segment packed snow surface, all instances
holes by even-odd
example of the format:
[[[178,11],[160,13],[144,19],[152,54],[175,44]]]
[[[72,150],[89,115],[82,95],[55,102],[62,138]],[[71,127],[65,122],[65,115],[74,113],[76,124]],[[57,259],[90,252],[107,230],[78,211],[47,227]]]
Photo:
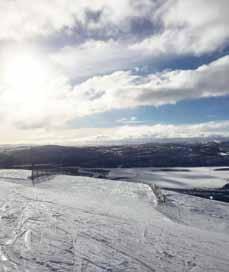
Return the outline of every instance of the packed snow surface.
[[[51,271],[78,271],[82,272],[97,271],[102,272],[109,271],[122,272],[167,271],[171,272],[188,271],[195,272],[212,271],[216,272],[223,271],[228,272],[229,262],[229,205],[216,202],[173,193],[168,195],[168,203],[161,205],[157,203],[157,199],[148,185],[83,177],[58,176],[32,187],[26,177],[28,173],[18,171],[18,175],[13,174],[9,180],[10,170],[0,180],[0,271],[40,272]],[[15,176],[21,177],[21,182],[12,182]]]

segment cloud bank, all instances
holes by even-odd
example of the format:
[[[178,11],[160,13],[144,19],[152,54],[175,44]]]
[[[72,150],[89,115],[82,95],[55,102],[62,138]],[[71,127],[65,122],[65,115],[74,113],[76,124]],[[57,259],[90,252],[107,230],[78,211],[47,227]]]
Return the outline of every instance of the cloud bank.
[[[74,87],[75,100],[79,102],[77,115],[84,115],[116,109],[128,108],[147,105],[158,106],[175,103],[181,100],[224,95],[229,94],[229,81],[228,77],[229,69],[229,57],[227,56],[213,62],[208,65],[201,66],[194,70],[182,70],[164,71],[159,73],[151,74],[144,76],[137,75],[129,71],[118,71],[109,75],[95,77],[86,81],[81,84]]]
[[[109,1],[105,0],[83,1],[64,0],[40,1],[19,0],[11,1],[0,0],[0,55],[2,62],[0,69],[0,118],[3,129],[8,136],[13,132],[21,138],[27,139],[26,133],[42,131],[49,137],[58,138],[59,132],[65,140],[65,131],[71,132],[70,122],[77,118],[120,109],[131,109],[146,106],[157,107],[168,104],[175,104],[179,101],[208,97],[229,95],[229,57],[226,52],[229,44],[229,21],[228,16],[229,2],[225,0],[216,1],[212,0],[123,0]],[[198,57],[217,56],[214,61],[199,64],[197,68],[170,69],[169,63],[175,63],[177,58]],[[150,127],[135,126],[134,119],[129,127],[120,127],[127,135],[139,138],[138,132],[140,128],[154,137]],[[15,59],[24,54],[33,57],[38,64],[30,63],[25,67],[25,59],[21,61],[22,65],[16,65]],[[172,126],[169,128],[182,137],[182,130]],[[118,129],[113,128],[112,135],[122,138]],[[167,69],[158,71],[158,67],[162,62]],[[153,131],[157,131],[157,127],[153,126]],[[208,131],[213,133],[208,124]],[[187,135],[189,130],[184,127]],[[102,132],[101,140],[105,137]],[[11,66],[8,70],[9,62]],[[37,64],[40,68],[36,69]]]
[[[96,113],[111,111],[115,109],[122,109],[148,105],[155,106],[159,106],[167,104],[173,104],[181,100],[217,96],[221,96],[229,94],[229,57],[226,56],[207,65],[201,66],[194,70],[181,70],[165,71],[144,76],[137,75],[130,71],[117,71],[108,75],[94,77],[80,84],[72,86],[67,78],[54,72],[47,77],[38,88],[25,93],[26,97],[22,96],[21,92],[17,93],[14,89],[10,89],[4,90],[4,84],[1,85],[0,100],[3,105],[0,110],[3,117],[20,128],[35,127],[49,127],[61,125],[75,118],[92,115]],[[21,111],[15,111],[16,108]]]
[[[143,143],[163,140],[172,141],[179,139],[193,139],[197,138],[208,139],[217,139],[221,137],[229,137],[229,121],[209,122],[200,124],[188,125],[164,125],[160,124],[150,125],[126,125],[113,128],[101,128],[69,129],[63,129],[60,134],[58,129],[47,130],[40,128],[28,130],[17,130],[11,128],[11,134],[5,140],[3,137],[2,143],[24,144],[25,143],[53,144],[78,145],[101,145],[135,143]],[[18,135],[14,135],[16,131]]]

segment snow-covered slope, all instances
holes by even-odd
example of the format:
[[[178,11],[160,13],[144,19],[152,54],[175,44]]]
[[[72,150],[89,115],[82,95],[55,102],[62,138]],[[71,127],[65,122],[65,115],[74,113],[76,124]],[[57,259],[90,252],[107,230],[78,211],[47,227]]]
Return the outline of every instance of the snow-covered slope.
[[[83,177],[58,176],[53,179],[39,184],[34,188],[25,180],[24,184],[12,183],[8,179],[0,178],[0,271],[27,271],[31,272],[48,271],[113,271],[118,272],[125,271],[177,271],[202,271],[228,271],[229,263],[229,242],[228,231],[229,205],[223,204],[218,204],[216,212],[221,213],[225,219],[214,222],[220,226],[223,222],[224,228],[217,227],[207,228],[208,219],[212,222],[213,214],[205,211],[207,203],[199,200],[198,207],[203,208],[203,226],[184,216],[185,212],[180,212],[180,217],[174,216],[168,216],[166,206],[161,210],[153,193],[148,185],[96,179]]]

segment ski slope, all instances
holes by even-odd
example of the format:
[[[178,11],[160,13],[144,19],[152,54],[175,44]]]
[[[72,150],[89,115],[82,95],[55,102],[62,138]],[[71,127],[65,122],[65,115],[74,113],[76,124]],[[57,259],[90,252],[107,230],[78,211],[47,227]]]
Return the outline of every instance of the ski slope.
[[[189,196],[185,199],[178,194],[170,194],[168,204],[162,206],[157,203],[157,199],[148,185],[83,177],[59,176],[33,187],[26,178],[27,174],[19,171],[11,175],[9,170],[6,178],[0,176],[0,271],[26,271],[30,272],[63,271],[98,272],[111,271],[119,272],[148,271],[172,271],[176,272],[183,271],[201,272],[206,271],[223,271],[228,272],[229,262],[229,238],[228,234],[229,220],[229,205],[200,199],[196,203],[193,197]],[[21,183],[12,179],[18,175],[22,178]]]

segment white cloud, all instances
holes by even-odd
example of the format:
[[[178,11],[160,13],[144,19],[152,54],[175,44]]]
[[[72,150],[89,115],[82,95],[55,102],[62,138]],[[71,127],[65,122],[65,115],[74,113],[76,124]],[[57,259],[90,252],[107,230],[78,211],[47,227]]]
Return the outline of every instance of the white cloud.
[[[90,1],[56,0],[50,1],[42,0],[31,3],[31,0],[20,0],[10,1],[0,0],[0,40],[4,41],[17,40],[21,41],[30,40],[40,41],[47,36],[51,42],[53,33],[61,36],[65,32],[69,37],[64,36],[66,46],[50,54],[50,59],[64,71],[74,81],[85,79],[97,75],[105,74],[120,70],[131,69],[138,65],[143,65],[150,60],[156,65],[162,57],[189,54],[199,55],[221,49],[229,43],[229,23],[227,12],[229,5],[227,0],[196,0],[192,1],[176,0],[153,1],[147,0],[118,0],[114,1],[98,0]],[[67,45],[72,38],[76,44]],[[138,22],[137,27],[132,22]],[[55,44],[58,48],[58,40]],[[144,29],[148,27],[148,32]],[[143,22],[142,26],[139,22]]]
[[[142,69],[133,71],[135,66],[143,66],[149,62],[156,64],[164,57],[188,54],[199,55],[219,50],[228,45],[229,37],[228,0],[217,1],[213,0],[165,0],[161,1],[141,0],[120,0],[112,1],[102,0],[86,1],[72,0],[41,0],[37,1],[25,0],[18,0],[10,1],[0,0],[0,55],[1,59],[0,74],[0,111],[1,125],[12,131],[16,130],[47,129],[52,130],[56,127],[64,127],[67,122],[75,118],[116,109],[130,108],[148,105],[157,106],[176,102],[180,100],[229,94],[229,55],[209,64],[201,66],[194,70],[182,70],[166,71],[145,75],[138,75]],[[42,52],[34,57],[35,62],[42,62],[40,70],[35,73],[31,74],[33,64],[19,66],[12,64],[15,68],[13,72],[11,68],[10,76],[4,75],[5,64],[2,56],[7,52],[6,63],[10,63],[14,56],[22,54],[21,50],[14,55],[13,50],[15,44],[35,44],[38,42],[40,46],[54,41],[56,47],[55,51],[50,44],[49,53],[46,55]],[[59,49],[58,38],[62,38],[67,45]],[[126,124],[137,120],[123,120]],[[57,40],[51,41],[54,36]]]
[[[0,16],[1,20],[0,31],[0,40],[17,40],[30,39],[36,37],[42,37],[63,31],[67,31],[69,33],[74,32],[73,29],[77,27],[77,24],[80,24],[89,30],[95,30],[106,29],[107,32],[111,26],[117,27],[118,29],[124,26],[131,16],[140,16],[144,14],[149,10],[147,7],[155,5],[148,0],[141,0],[141,5],[133,5],[134,1],[128,0],[121,1],[121,0],[112,1],[100,0],[93,0],[93,3],[89,0],[54,0],[50,1],[44,0],[35,1],[31,2],[30,0],[18,0],[10,1],[0,0]],[[99,21],[88,17],[88,11],[92,12],[103,12]]]
[[[65,27],[74,27],[74,12],[76,12],[76,5],[73,5],[73,1],[60,1],[56,0],[52,1],[48,1],[42,0],[31,3],[32,2],[28,0],[14,1],[8,1],[0,0],[0,16],[1,20],[0,33],[0,39],[3,40],[10,40],[8,39],[22,40],[26,38],[31,38],[39,35],[46,36],[54,32],[61,31]]]
[[[148,56],[138,50],[129,47],[128,43],[117,41],[112,40],[106,41],[98,41],[90,40],[79,46],[73,46],[65,47],[58,51],[50,55],[50,61],[59,67],[61,67],[62,71],[68,75],[72,79],[76,81],[89,78],[96,75],[100,75],[110,73],[122,69],[120,70],[130,69],[135,66],[140,62],[143,62]]]
[[[229,121],[223,121],[221,122],[213,122],[191,125],[163,125],[159,124],[153,125],[143,125],[133,126],[128,125],[111,128],[100,128],[91,129],[93,128],[77,129],[63,129],[61,130],[53,128],[48,130],[42,129],[19,130],[15,128],[9,127],[3,131],[0,128],[0,132],[4,132],[5,138],[2,138],[2,143],[10,143],[23,144],[27,143],[50,144],[72,145],[103,144],[114,144],[133,143],[155,141],[163,139],[171,140],[174,139],[197,138],[206,138],[229,137]]]
[[[106,143],[132,141],[147,141],[163,139],[189,138],[212,137],[222,136],[225,137],[229,137],[229,121],[224,121],[222,122],[209,122],[200,124],[188,125],[163,125],[159,124],[153,125],[124,126],[112,129],[106,132],[105,130],[103,135],[101,135],[89,138],[88,141],[90,140],[96,142],[97,137],[99,139],[103,138],[103,142]]]
[[[52,54],[51,59],[70,75],[75,80],[108,73],[117,70],[131,69],[138,65],[143,65],[149,61],[156,66],[164,57],[174,57],[183,55],[200,55],[222,50],[229,44],[229,21],[227,13],[229,8],[229,4],[227,0],[196,0],[192,1],[184,0],[170,0],[158,2],[146,1],[142,2],[138,1],[123,1],[124,8],[118,10],[119,2],[110,1],[107,5],[104,13],[100,20],[93,27],[99,34],[111,31],[110,36],[113,38],[108,40],[92,39],[86,40],[83,44],[67,46]],[[138,37],[137,32],[141,33],[145,31],[144,24],[135,29],[131,29],[131,20],[137,20],[144,18],[147,22],[151,22],[150,31],[143,37]],[[85,22],[88,30],[89,25]]]
[[[35,128],[62,127],[69,121],[75,118],[116,109],[132,108],[145,105],[159,106],[164,104],[175,103],[180,100],[204,97],[218,96],[229,94],[229,80],[228,76],[229,70],[229,56],[226,56],[208,65],[204,65],[195,70],[184,70],[166,71],[145,76],[136,75],[129,71],[120,71],[107,75],[94,77],[76,86],[72,86],[68,78],[53,67],[43,71],[42,68],[34,73],[30,74],[30,67],[23,69],[8,79],[8,83],[2,72],[0,78],[0,89],[1,117],[6,123],[14,125],[23,129]],[[27,80],[29,76],[32,80]]]
[[[0,29],[0,40],[20,40],[31,39],[39,37],[44,37],[63,32],[80,37],[79,24],[83,29],[83,31],[97,33],[119,40],[119,36],[125,33],[130,44],[134,47],[143,50],[147,50],[150,55],[162,54],[189,53],[200,54],[216,50],[228,43],[229,36],[228,1],[224,0],[217,1],[213,0],[166,0],[160,1],[140,0],[118,0],[114,1],[98,0],[94,0],[93,3],[89,0],[80,1],[66,0],[55,0],[49,1],[43,0],[35,1],[32,4],[30,0],[20,0],[10,1],[0,0],[0,16],[1,20]],[[152,34],[147,37],[142,41],[140,40],[136,42],[136,32],[144,32],[144,25],[138,29],[133,29],[132,21],[138,21],[141,19],[152,23],[151,30]]]
[[[163,6],[155,12],[154,20],[159,20],[162,25],[162,30],[158,33],[149,37],[138,43],[133,45],[134,48],[148,51],[154,54],[164,54],[168,55],[175,54],[190,54],[199,55],[217,50],[222,48],[228,44],[229,36],[229,21],[228,16],[229,2],[226,0],[214,1],[216,0],[196,0],[192,1],[184,0],[167,0]]]
[[[73,96],[73,100],[78,102],[77,115],[89,115],[98,112],[103,112],[115,109],[130,108],[149,105],[156,106],[167,104],[175,103],[180,100],[224,95],[229,94],[229,80],[228,76],[229,70],[229,55],[207,65],[204,65],[195,70],[182,70],[166,71],[159,73],[142,76],[136,75],[128,71],[121,71],[113,73],[109,75],[95,77],[88,80],[79,85],[75,86]]]
[[[116,123],[117,123],[121,125],[135,125],[145,123],[144,121],[140,120],[138,120],[136,116],[133,116],[129,118],[122,118],[117,120]]]

